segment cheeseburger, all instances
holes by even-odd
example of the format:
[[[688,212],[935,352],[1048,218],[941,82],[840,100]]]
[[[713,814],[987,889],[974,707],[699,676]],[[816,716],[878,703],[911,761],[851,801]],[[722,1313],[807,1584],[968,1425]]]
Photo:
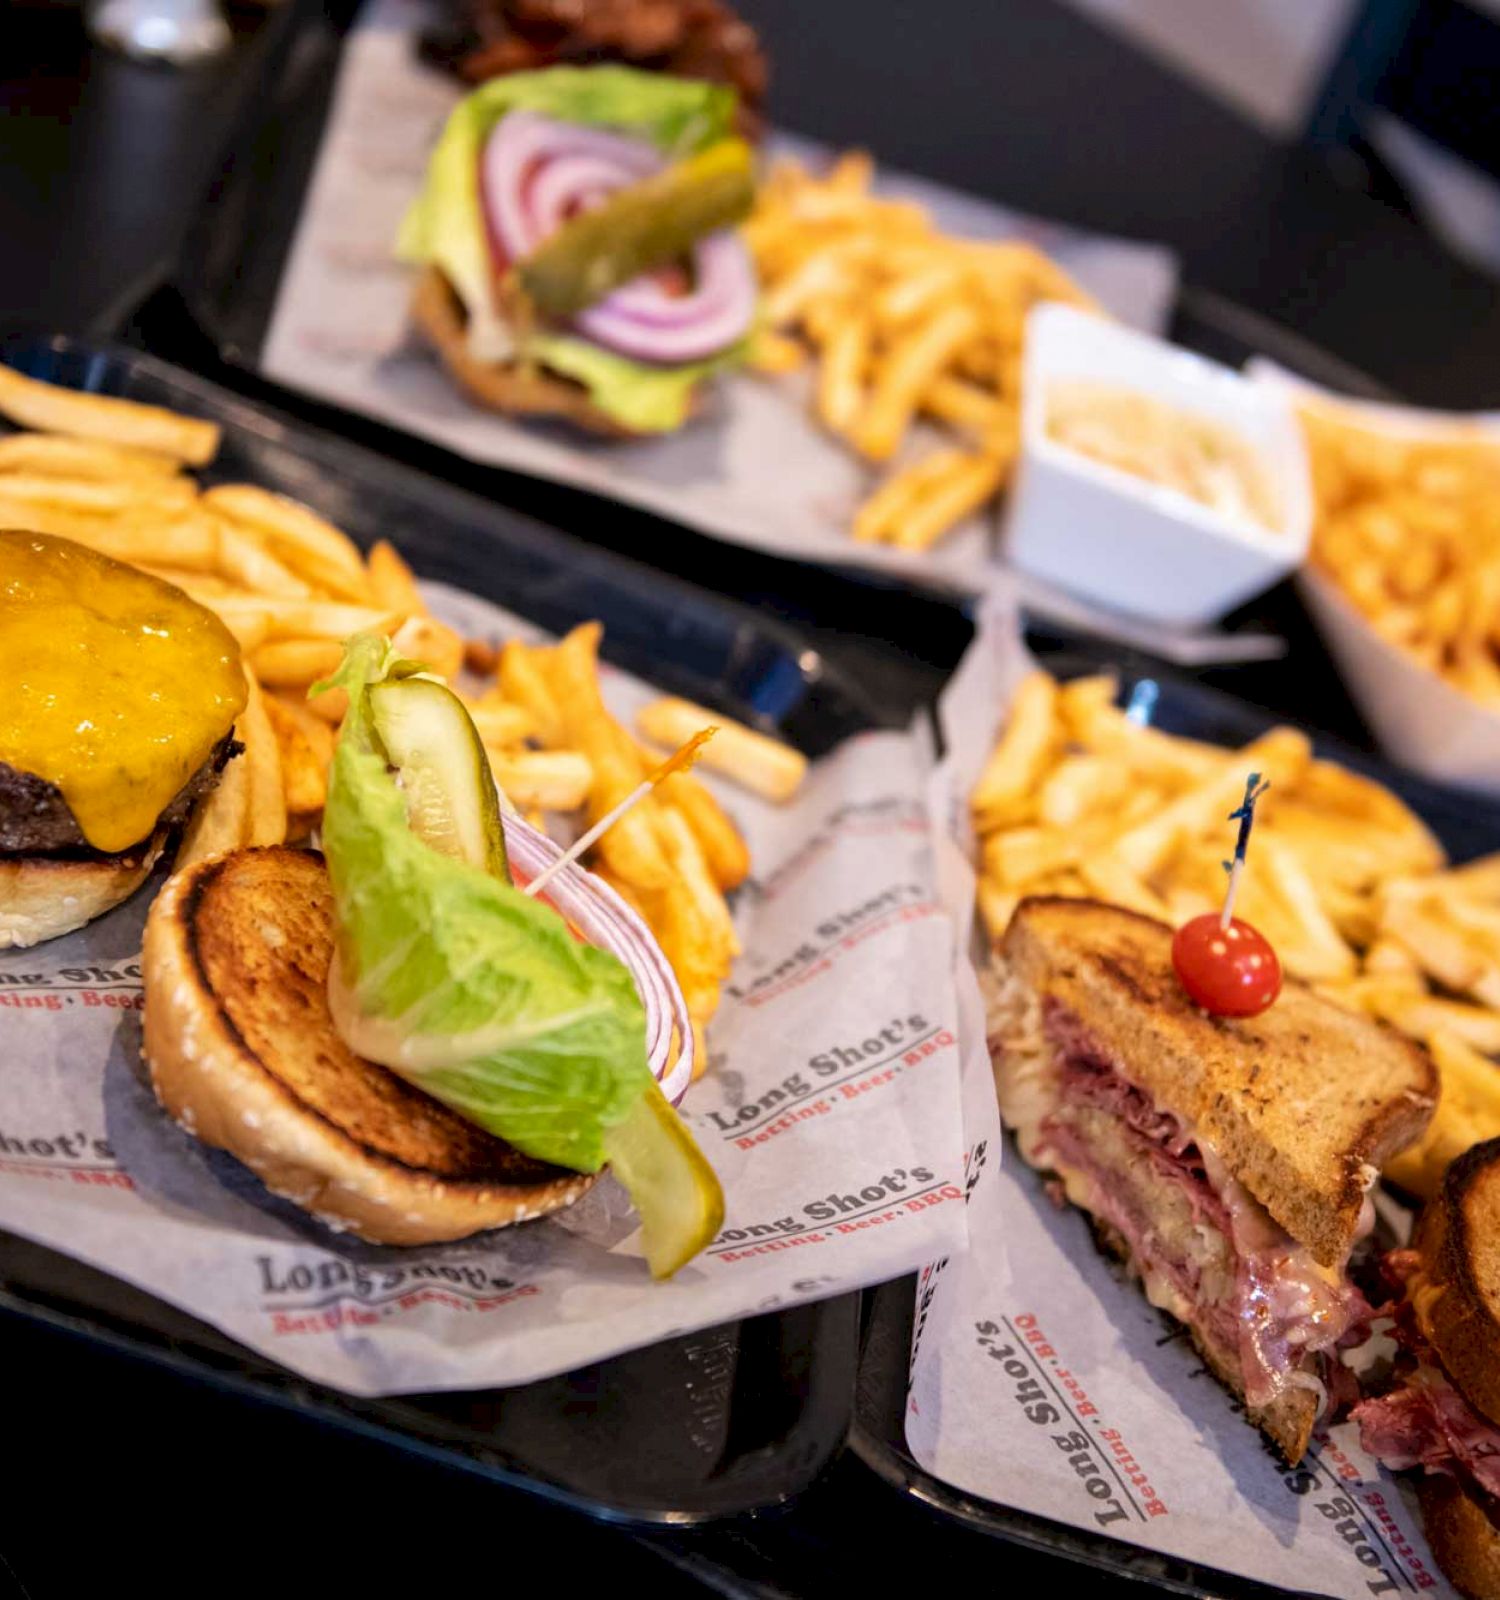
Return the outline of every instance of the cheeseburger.
[[[165,582],[64,538],[0,530],[0,795],[0,947],[25,946],[72,931],[124,900],[140,886],[199,798],[210,790],[233,751],[232,728],[246,701],[246,685],[237,642],[217,617]]]

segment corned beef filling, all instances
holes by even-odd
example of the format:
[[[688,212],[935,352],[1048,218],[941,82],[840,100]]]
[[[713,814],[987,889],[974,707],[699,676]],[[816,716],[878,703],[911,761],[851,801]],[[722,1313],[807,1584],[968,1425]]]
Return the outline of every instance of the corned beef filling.
[[[1452,1385],[1417,1321],[1411,1297],[1407,1296],[1381,1311],[1394,1315],[1393,1335],[1402,1347],[1397,1386],[1381,1396],[1363,1401],[1352,1410],[1364,1449],[1394,1471],[1415,1468],[1450,1475],[1500,1501],[1500,1429],[1475,1410]],[[1420,1283],[1420,1258],[1414,1250],[1392,1251],[1382,1262],[1382,1273],[1399,1288]]]
[[[1092,1208],[1122,1235],[1143,1272],[1167,1280],[1179,1298],[1177,1313],[1197,1326],[1204,1340],[1241,1369],[1247,1401],[1253,1408],[1267,1405],[1292,1384],[1328,1392],[1343,1369],[1331,1352],[1363,1330],[1371,1313],[1363,1298],[1345,1276],[1324,1271],[1195,1140],[1191,1131],[1128,1079],[1073,1014],[1053,999],[1045,1000],[1041,1020],[1055,1070],[1056,1104],[1039,1125],[1030,1155],[1054,1154],[1059,1166],[1083,1172],[1090,1180]],[[1123,1130],[1135,1159],[1147,1165],[1151,1181],[1124,1182],[1098,1158],[1095,1132],[1102,1124],[1089,1113],[1099,1113]],[[1199,1240],[1187,1239],[1163,1220],[1162,1195],[1174,1192],[1184,1203]]]

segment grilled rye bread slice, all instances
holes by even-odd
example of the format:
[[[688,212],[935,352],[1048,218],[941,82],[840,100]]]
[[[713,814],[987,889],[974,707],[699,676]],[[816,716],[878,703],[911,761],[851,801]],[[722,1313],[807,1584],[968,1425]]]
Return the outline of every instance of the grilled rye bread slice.
[[[1135,1084],[1198,1135],[1280,1226],[1325,1266],[1340,1266],[1356,1238],[1363,1201],[1383,1162],[1419,1137],[1431,1116],[1437,1093],[1437,1070],[1424,1050],[1379,1022],[1346,1011],[1289,979],[1275,1005],[1257,1018],[1231,1019],[1209,1016],[1188,998],[1171,965],[1172,930],[1150,918],[1096,901],[1037,896],[1021,901],[1001,942],[1001,954],[1014,974],[1073,1013]]]
[[[1500,1142],[1498,1138],[1473,1147],[1449,1167],[1438,1195],[1423,1211],[1413,1242],[1422,1260],[1421,1280],[1408,1288],[1419,1326],[1451,1380],[1470,1405],[1494,1423],[1500,1424]]]
[[[446,1241],[543,1214],[572,1203],[594,1179],[534,1160],[468,1122],[383,1067],[352,1054],[334,1029],[325,994],[333,943],[332,891],[321,856],[312,851],[273,847],[238,851],[201,862],[171,879],[151,909],[144,938],[145,1054],[155,1092],[167,1111],[193,1135],[236,1156],[273,1190],[340,1228],[377,1243],[412,1244]]]

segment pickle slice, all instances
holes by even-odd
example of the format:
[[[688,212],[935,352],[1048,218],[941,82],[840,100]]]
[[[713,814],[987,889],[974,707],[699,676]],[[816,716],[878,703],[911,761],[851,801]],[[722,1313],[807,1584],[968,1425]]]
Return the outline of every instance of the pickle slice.
[[[596,208],[567,221],[517,267],[520,285],[534,308],[545,316],[561,320],[577,314],[643,274],[682,258],[701,237],[737,223],[750,213],[754,197],[753,164],[749,145],[732,137],[719,142],[656,175],[620,191]]]
[[[604,1146],[609,1164],[630,1195],[641,1220],[646,1259],[653,1278],[669,1278],[710,1243],[724,1222],[724,1199],[719,1180],[685,1124],[654,1080],[622,1122],[605,1131]]]
[[[372,721],[392,765],[397,768],[413,832],[432,848],[467,862],[504,881],[511,882],[495,782],[482,741],[461,700],[443,684],[424,677],[409,677],[376,684],[369,691]]]

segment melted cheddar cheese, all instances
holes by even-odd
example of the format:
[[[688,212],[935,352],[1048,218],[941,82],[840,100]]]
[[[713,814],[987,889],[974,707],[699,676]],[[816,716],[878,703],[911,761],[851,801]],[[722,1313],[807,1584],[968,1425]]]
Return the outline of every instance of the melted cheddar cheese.
[[[24,532],[0,531],[0,759],[59,788],[89,845],[106,853],[126,849],[149,835],[162,812],[223,737],[245,705],[247,690],[237,641],[217,617],[171,585],[68,540]]]

